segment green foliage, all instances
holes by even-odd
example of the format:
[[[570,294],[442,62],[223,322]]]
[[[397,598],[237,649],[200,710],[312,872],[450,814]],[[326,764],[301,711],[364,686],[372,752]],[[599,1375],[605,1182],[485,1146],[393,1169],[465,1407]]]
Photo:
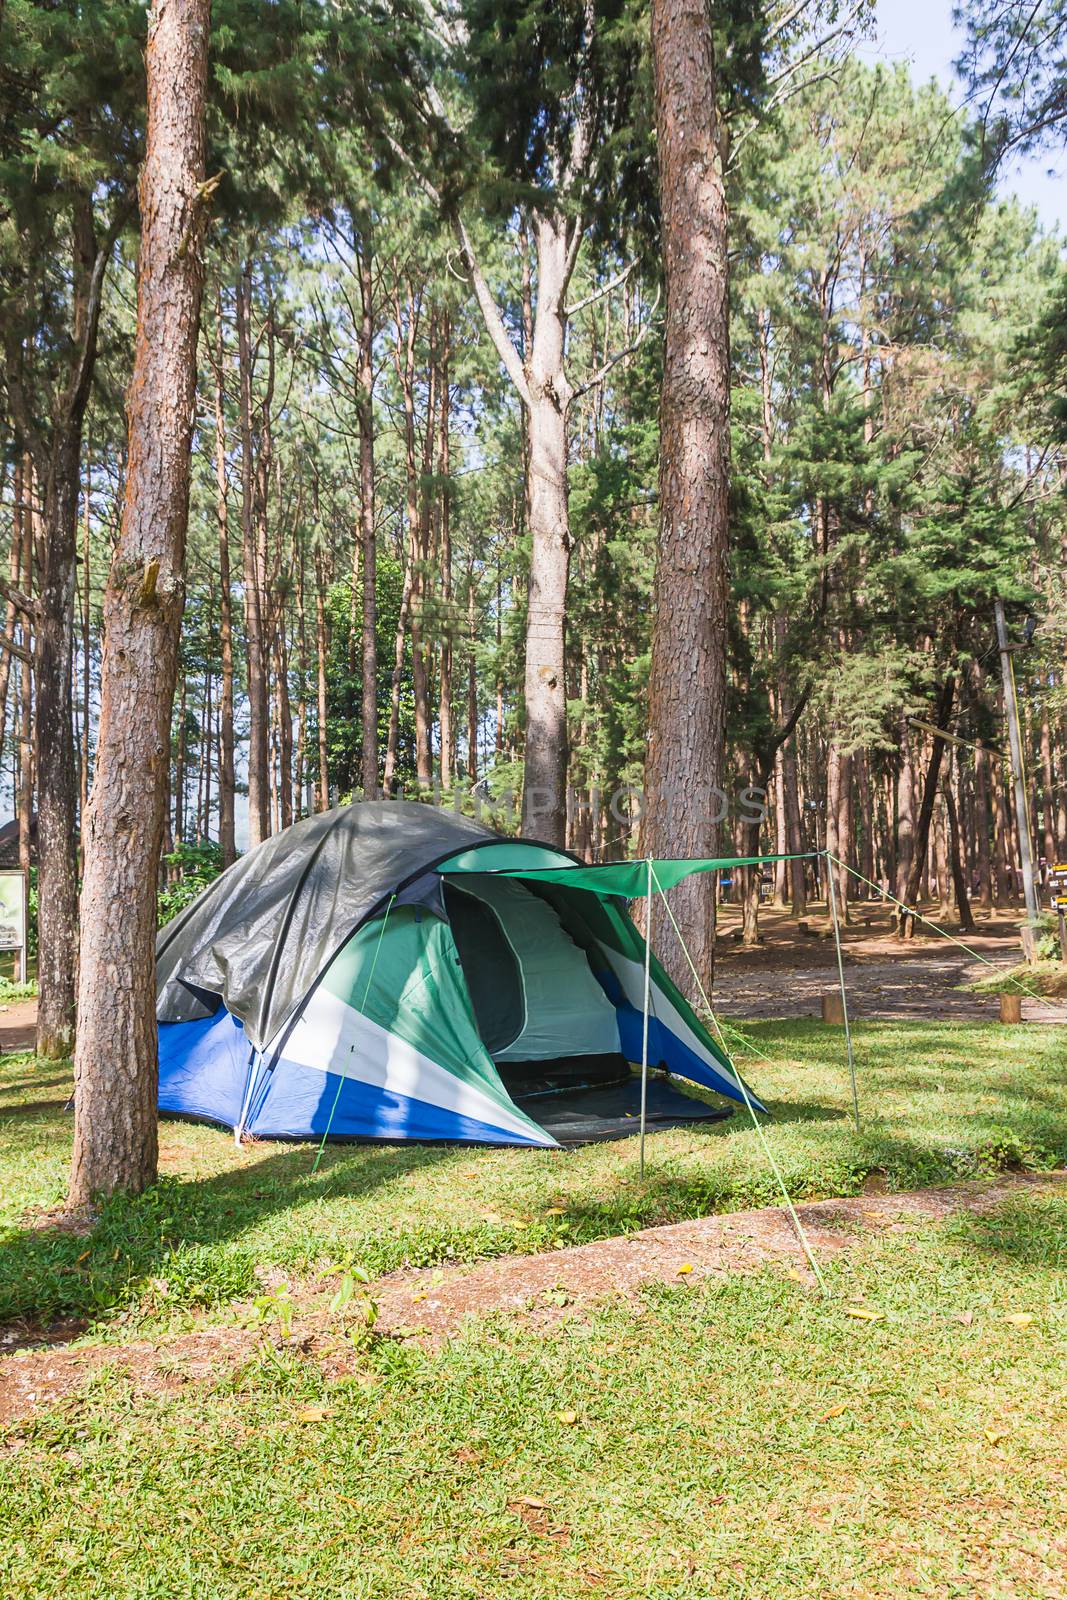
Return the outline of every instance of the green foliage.
[[[200,894],[222,871],[223,866],[221,849],[213,840],[199,843],[184,843],[162,858],[168,881],[157,893],[157,910],[158,924],[160,928],[194,901]]]
[[[969,98],[980,110],[979,129],[984,152],[991,163],[1003,159],[1009,151],[1024,152],[1062,144],[1067,116],[1067,7],[1062,0],[1039,0],[1035,5],[1016,0],[960,0],[954,10],[954,19],[965,27],[967,45],[955,66],[969,86]]]

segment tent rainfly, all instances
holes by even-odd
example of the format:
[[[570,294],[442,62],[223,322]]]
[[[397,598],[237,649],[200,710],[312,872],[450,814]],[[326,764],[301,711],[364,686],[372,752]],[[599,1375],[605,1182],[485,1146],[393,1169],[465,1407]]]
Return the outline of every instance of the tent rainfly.
[[[651,953],[619,898],[643,893],[644,863],[619,863],[619,880],[590,876],[571,856],[535,843],[508,840],[460,814],[414,802],[357,802],[301,821],[244,855],[158,934],[157,955],[161,1111],[203,1117],[260,1138],[418,1139],[543,1146],[636,1131],[640,1087],[630,1065],[642,1061],[743,1104],[747,1092],[727,1058]],[[659,1126],[727,1114],[659,1079],[647,1083],[647,1121]]]

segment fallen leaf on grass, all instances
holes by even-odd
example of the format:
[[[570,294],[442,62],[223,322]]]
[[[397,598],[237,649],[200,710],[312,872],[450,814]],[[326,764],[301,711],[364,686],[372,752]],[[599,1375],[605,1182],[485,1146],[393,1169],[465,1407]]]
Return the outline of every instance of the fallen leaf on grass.
[[[1034,1314],[1030,1313],[1014,1313],[1006,1316],[1005,1320],[1010,1324],[1016,1327],[1021,1328],[1030,1326],[1035,1320]]]
[[[412,1296],[412,1301],[422,1301],[427,1299],[427,1292],[419,1292]]]
[[[565,1410],[557,1413],[557,1421],[564,1426],[572,1426],[576,1424],[578,1420],[578,1416],[576,1412],[571,1410]]]
[[[988,1428],[984,1430],[984,1436],[990,1444],[995,1446],[997,1444],[1008,1435],[1008,1429]]]
[[[306,1406],[298,1409],[294,1414],[295,1420],[306,1423],[323,1421],[334,1415],[336,1408],[332,1406]]]
[[[681,1276],[692,1273],[694,1267],[689,1263],[684,1263],[678,1268],[677,1275]]]
[[[852,1318],[868,1322],[876,1322],[884,1319],[884,1313],[859,1306],[850,1306],[845,1308],[845,1314]]]
[[[548,1208],[543,1214],[547,1216],[561,1216],[566,1214],[566,1208],[558,1206]]]
[[[970,1326],[974,1320],[974,1312],[969,1309],[958,1314],[957,1321],[965,1326]]]
[[[509,1508],[521,1505],[533,1509],[546,1510],[550,1510],[550,1503],[533,1496],[524,1495],[518,1497],[513,1501],[509,1503]]]
[[[820,1422],[835,1418],[843,1414],[848,1408],[846,1403],[841,1403],[832,1407],[819,1417]]]

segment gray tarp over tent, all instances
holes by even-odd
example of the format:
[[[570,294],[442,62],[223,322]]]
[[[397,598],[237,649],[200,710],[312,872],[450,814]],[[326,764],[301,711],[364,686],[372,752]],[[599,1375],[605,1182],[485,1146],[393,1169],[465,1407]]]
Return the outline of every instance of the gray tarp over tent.
[[[261,1050],[309,992],[323,968],[351,934],[392,893],[465,844],[497,839],[493,829],[453,811],[412,802],[367,801],[338,807],[302,820],[243,856],[160,931],[157,941],[158,1020],[176,1023],[211,1014],[221,994],[230,1013],[243,1021],[246,1038]],[[437,879],[424,890],[428,897],[440,892]]]

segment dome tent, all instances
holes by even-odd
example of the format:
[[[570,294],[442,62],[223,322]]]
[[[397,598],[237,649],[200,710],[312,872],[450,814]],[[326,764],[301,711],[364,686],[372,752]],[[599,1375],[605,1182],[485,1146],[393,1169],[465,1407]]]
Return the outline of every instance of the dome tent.
[[[567,1138],[632,1131],[633,1062],[641,1059],[644,944],[620,902],[519,874],[574,867],[574,857],[535,843],[506,840],[473,819],[428,804],[362,801],[305,819],[266,841],[230,867],[158,935],[159,1109],[213,1120],[255,1137],[414,1139],[551,1146]],[[745,1096],[732,1067],[653,958],[648,1062],[739,1102]],[[658,1083],[648,1104],[653,1123],[723,1114]]]

